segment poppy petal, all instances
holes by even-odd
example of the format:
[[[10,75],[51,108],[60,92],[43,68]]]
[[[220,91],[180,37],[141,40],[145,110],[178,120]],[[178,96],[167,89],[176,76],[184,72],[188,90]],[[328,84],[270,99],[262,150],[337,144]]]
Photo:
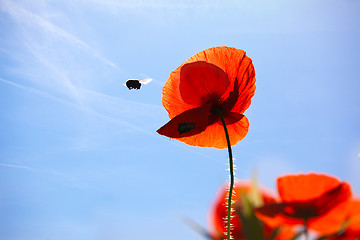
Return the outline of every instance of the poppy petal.
[[[332,189],[327,192],[320,197],[317,198],[312,201],[314,205],[315,208],[318,209],[318,213],[319,215],[323,215],[336,206],[341,203],[346,201],[350,199],[352,192],[351,194],[351,189],[349,184],[345,183],[341,183],[338,187]]]
[[[353,199],[351,202],[351,210],[349,218],[349,224],[347,228],[347,231],[352,232],[357,234],[357,237],[360,237],[360,198],[356,198],[358,199]]]
[[[211,105],[207,104],[205,106],[188,110],[173,118],[169,122],[156,131],[160,134],[172,138],[180,138],[192,136],[199,133],[203,132],[206,128],[208,124],[208,117],[210,113],[210,109]]]
[[[220,97],[225,93],[229,85],[229,80],[225,72],[220,68],[213,64],[202,61],[196,61],[198,62],[189,63],[182,66],[180,73],[180,93],[182,98],[186,103],[194,105],[202,105],[208,102],[217,102]]]
[[[347,183],[343,183],[319,196],[316,198],[305,201],[299,201],[287,202],[288,206],[283,210],[283,213],[288,216],[293,217],[305,219],[312,219],[321,216],[325,214],[338,205],[343,202],[347,201],[351,196],[351,192],[350,187]]]
[[[322,195],[338,186],[341,183],[338,179],[328,175],[311,173],[311,174],[288,175],[278,178],[277,182],[277,186],[279,194],[283,202],[290,202],[305,201],[312,200]]]
[[[232,86],[230,86],[234,89],[230,92],[226,92],[222,98],[227,100],[223,104],[227,109],[231,109],[231,111],[235,111],[240,113],[244,113],[251,103],[251,99],[254,95],[256,87],[255,84],[256,79],[255,76],[255,72],[254,67],[250,58],[244,55],[239,63],[237,76],[236,76]]]
[[[220,149],[227,148],[227,142],[225,136],[223,125],[219,120],[215,123],[207,126],[206,130],[199,133],[195,135],[188,137],[183,137],[176,140],[178,140],[185,143],[189,145],[201,147],[214,147]],[[249,123],[247,117],[243,115],[243,117],[238,121],[230,125],[227,125],[231,145],[234,145],[243,139],[246,135],[249,127]]]
[[[284,211],[285,207],[289,204],[283,203],[270,203],[256,209],[256,212],[263,215],[270,217],[274,217],[279,214],[280,214]]]
[[[224,116],[225,124],[228,126],[235,123],[239,121],[244,117],[245,117],[244,115],[236,112],[230,112],[228,113]]]
[[[215,47],[207,49],[195,55],[187,60],[186,63],[198,61],[205,61],[213,64],[217,66],[225,71],[229,78],[230,82],[234,82],[236,78],[243,79],[238,77],[239,71],[243,63],[243,60],[248,58],[245,51],[231,47],[227,47],[223,46],[224,47]]]
[[[250,105],[251,103],[251,98],[254,96],[256,87],[255,82],[256,80],[254,67],[250,58],[245,55],[240,64],[238,69],[237,76],[238,76],[237,83],[238,90],[240,94],[237,99],[236,103],[232,109],[232,111],[236,111],[242,113],[246,111]]]
[[[230,93],[235,87],[235,80],[238,79],[237,86],[238,90],[241,95],[235,100],[237,100],[232,110],[240,113],[244,113],[246,109],[250,106],[251,100],[254,94],[255,90],[255,72],[253,64],[251,59],[247,56],[245,51],[238,49],[230,47],[215,47],[206,50],[197,54],[187,61],[206,61],[212,63],[221,68],[226,72],[230,81],[230,85],[227,92],[223,96],[224,99],[226,99]]]
[[[239,97],[239,90],[238,83],[238,79],[236,78],[234,83],[234,87],[232,91],[228,93],[228,96],[226,97],[222,96],[224,97],[221,98],[226,100],[221,104],[222,108],[226,110],[229,109],[233,109],[233,108],[237,101]]]
[[[235,112],[228,112],[230,113],[226,113],[226,115],[224,117],[225,123],[227,126],[235,123],[241,120],[244,116],[245,115]],[[213,124],[217,122],[221,123],[220,117],[216,114],[211,114],[209,118],[209,125]]]
[[[346,201],[338,205],[322,216],[309,221],[309,228],[316,231],[321,235],[326,235],[335,233],[339,231],[344,223],[348,217],[349,212],[353,211],[353,206],[350,201]],[[360,215],[360,210],[359,213]]]

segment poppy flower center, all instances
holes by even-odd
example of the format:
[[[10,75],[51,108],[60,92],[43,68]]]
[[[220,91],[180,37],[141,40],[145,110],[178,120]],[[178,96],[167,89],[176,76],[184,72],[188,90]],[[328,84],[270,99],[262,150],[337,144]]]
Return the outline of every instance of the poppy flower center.
[[[220,112],[224,114],[224,113],[220,104],[218,103],[217,103],[213,105],[212,106],[210,110],[211,114],[213,114],[218,115],[219,113]]]

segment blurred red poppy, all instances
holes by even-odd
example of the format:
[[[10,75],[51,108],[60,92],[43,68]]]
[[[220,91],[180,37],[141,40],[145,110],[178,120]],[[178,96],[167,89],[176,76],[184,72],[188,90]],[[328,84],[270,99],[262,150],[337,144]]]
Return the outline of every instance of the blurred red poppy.
[[[190,145],[204,147],[227,148],[227,143],[224,134],[224,130],[218,114],[219,110],[224,117],[228,130],[231,144],[234,145],[245,137],[248,131],[249,124],[247,119],[243,114],[249,106],[255,91],[255,73],[252,61],[243,50],[229,47],[214,47],[198,53],[190,58],[171,73],[163,89],[162,103],[169,114],[171,120],[157,131],[158,133],[178,140]]]
[[[272,221],[281,222],[289,224],[303,224],[307,223],[308,228],[312,229],[314,225],[319,227],[319,223],[324,228],[333,229],[336,222],[338,227],[344,219],[346,213],[337,212],[337,215],[333,215],[332,222],[328,221],[323,221],[321,219],[343,203],[345,204],[351,198],[351,190],[348,183],[340,182],[337,178],[323,174],[310,173],[310,174],[289,175],[278,178],[277,182],[277,186],[280,197],[280,202],[265,205],[256,210],[258,217],[269,223]]]
[[[245,181],[237,181],[234,188],[233,201],[233,208],[236,210],[231,213],[231,225],[232,239],[237,240],[246,240],[249,233],[245,233],[250,229],[256,229],[254,219],[247,222],[253,225],[244,226],[244,217],[241,212],[245,208],[243,200],[241,195],[244,194],[251,196],[253,192],[252,183]],[[226,239],[226,233],[227,225],[225,220],[227,217],[227,202],[229,191],[228,185],[223,185],[219,190],[215,198],[210,212],[209,213],[209,228],[216,231],[212,235],[214,239]],[[275,203],[274,194],[262,187],[261,186],[258,193],[261,201],[256,204],[261,204]],[[283,226],[278,233],[276,240],[287,240],[292,238],[295,234],[293,230],[287,226]],[[269,240],[275,230],[272,226],[259,222],[258,223],[261,228],[256,230],[262,231],[258,237],[262,236]]]
[[[331,237],[327,238],[329,240],[353,240],[360,237],[360,198],[356,198],[351,200],[348,204],[339,209],[339,211],[347,212],[346,218],[343,220],[346,220],[342,227],[343,229],[339,232],[339,228],[334,230],[338,231],[338,233]],[[323,227],[326,224],[317,224],[312,227],[322,235],[329,234],[329,229]],[[324,221],[330,222],[328,225],[334,224],[334,220],[335,214],[339,213],[336,212],[324,219]],[[331,232],[334,233],[335,231]]]

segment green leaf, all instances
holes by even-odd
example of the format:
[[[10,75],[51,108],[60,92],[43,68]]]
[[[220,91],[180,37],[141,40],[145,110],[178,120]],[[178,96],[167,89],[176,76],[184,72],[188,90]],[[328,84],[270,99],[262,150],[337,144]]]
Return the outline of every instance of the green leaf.
[[[262,196],[259,190],[258,177],[257,173],[255,172],[253,172],[251,178],[251,186],[250,191],[248,194],[248,196],[249,200],[254,208],[259,207],[263,205],[264,203]]]
[[[236,207],[235,205],[235,210],[242,222],[244,234],[245,234],[247,240],[264,240],[263,229],[261,221],[257,218],[254,212],[254,209],[246,193],[242,191],[241,194],[241,207]]]

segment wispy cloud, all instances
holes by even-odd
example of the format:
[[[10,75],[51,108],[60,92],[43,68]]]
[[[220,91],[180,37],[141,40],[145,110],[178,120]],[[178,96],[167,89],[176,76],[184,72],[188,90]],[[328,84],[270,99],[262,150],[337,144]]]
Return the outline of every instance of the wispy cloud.
[[[78,109],[87,113],[89,113],[98,118],[114,124],[116,124],[125,127],[130,127],[131,129],[146,133],[151,135],[155,134],[143,128],[137,126],[128,122],[120,120],[93,110],[91,107],[84,105],[74,103],[54,96],[40,90],[25,86],[21,84],[15,83],[11,81],[6,80],[0,77],[0,82],[13,86],[34,94],[39,95],[46,98],[61,104],[67,105],[67,106]]]
[[[4,167],[17,168],[26,170],[31,171],[37,171],[35,170],[37,169],[33,168],[27,166],[19,165],[12,164],[0,163],[0,166]]]
[[[162,109],[163,107],[159,105],[150,104],[138,102],[130,100],[126,100],[122,98],[114,96],[111,96],[101,93],[91,90],[87,89],[83,89],[83,92],[89,95],[93,95],[107,100],[108,101],[116,102],[122,105],[133,105],[147,107],[153,109]]]
[[[224,3],[221,1],[205,1],[199,0],[201,1],[182,0],[178,1],[170,0],[125,0],[121,1],[111,0],[91,0],[86,2],[91,2],[97,4],[110,7],[113,9],[137,9],[141,8],[146,9],[172,9],[177,11],[187,9],[192,9],[196,8],[201,9],[214,8],[223,6]]]
[[[67,75],[66,70],[63,69],[63,67],[49,60],[48,54],[44,53],[38,48],[37,44],[31,43],[25,43],[29,51],[36,60],[43,66],[47,68],[51,75],[49,77],[46,82],[40,83],[42,79],[31,78],[32,81],[38,84],[49,86],[49,85],[53,85],[53,90],[61,91],[67,95],[74,98],[79,102],[82,102],[77,88],[75,84]],[[44,69],[40,69],[40,72],[44,72]],[[51,81],[51,84],[48,82]]]
[[[92,75],[93,68],[102,63],[121,74],[125,72],[113,62],[103,56],[89,44],[78,37],[53,23],[46,18],[29,10],[17,3],[7,0],[3,0],[0,5],[0,9],[10,15],[17,24],[18,42],[14,48],[9,49],[3,49],[7,55],[15,56],[15,60],[19,62],[13,66],[16,70],[12,72],[12,78],[0,78],[0,82],[40,96],[63,105],[76,109],[108,123],[115,124],[127,131],[134,130],[153,136],[157,136],[154,130],[148,130],[136,122],[144,122],[145,116],[154,117],[157,112],[165,111],[161,106],[143,103],[109,95],[105,93],[94,91],[88,76],[91,75],[94,82],[102,87],[102,81],[98,81],[97,77]],[[78,146],[85,149],[93,143],[83,140]],[[162,139],[166,142],[185,148],[182,144],[177,144],[177,141],[169,141]],[[96,62],[89,62],[89,56],[94,56]],[[210,158],[210,156],[194,151],[194,153]],[[25,79],[17,78],[21,74],[25,75]],[[158,85],[163,85],[163,82],[153,81]]]
[[[37,173],[35,174],[41,173],[46,175],[50,175],[54,177],[59,178],[64,181],[66,182],[62,182],[67,185],[69,184],[67,183],[71,183],[71,186],[75,187],[88,188],[89,184],[84,181],[79,179],[72,176],[70,176],[50,168],[36,168],[18,164],[0,163],[0,167],[13,168],[27,171]]]
[[[142,127],[113,117],[102,113],[90,108],[90,107],[74,103],[51,95],[47,93],[40,90],[25,86],[21,84],[15,83],[11,81],[6,80],[0,77],[0,82],[10,85],[23,90],[46,98],[58,103],[63,104],[72,108],[78,109],[85,112],[90,114],[99,119],[101,119],[107,122],[121,126],[125,129],[129,128],[149,135],[155,137],[157,136],[157,134]],[[162,109],[162,107],[156,105],[146,104],[136,102],[127,100],[121,98],[110,96],[105,95],[97,92],[86,89],[82,91],[100,96],[107,101],[112,101],[116,103],[120,106],[132,106],[132,108],[137,108],[133,106],[139,107],[139,112],[143,112],[144,109],[153,109],[150,111],[153,115],[153,111]],[[160,138],[164,143],[171,144],[203,157],[205,157],[214,160],[218,160],[209,155],[196,150],[192,148],[177,141],[169,141],[164,138]],[[86,146],[82,146],[82,148],[87,148]],[[121,104],[118,103],[121,102]]]
[[[38,15],[33,13],[17,4],[11,1],[3,0],[1,6],[2,10],[6,12],[11,16],[19,23],[25,25],[35,25],[41,28],[45,31],[49,33],[53,34],[64,39],[70,43],[74,45],[87,51],[94,56],[104,63],[122,72],[124,71],[113,62],[106,58],[99,53],[88,44],[74,35],[63,29],[59,27],[47,20]]]
[[[0,77],[0,81],[4,83],[15,87],[26,91],[49,99],[62,104],[68,105],[73,107],[77,106],[74,103],[58,98],[51,95],[45,92],[41,91],[40,90],[25,86],[21,84],[16,83],[11,81],[6,80]]]
[[[87,43],[65,29],[70,27],[61,28],[46,18],[50,15],[46,12],[42,14],[37,14],[23,7],[21,1],[17,3],[7,0],[3,0],[0,5],[0,11],[7,13],[16,24],[14,29],[2,39],[3,46],[0,50],[12,59],[15,63],[7,67],[6,71],[21,81],[29,82],[35,87],[30,90],[42,95],[47,95],[48,98],[59,98],[55,101],[62,101],[66,98],[70,100],[85,106],[86,104],[83,100],[80,92],[80,88],[87,87],[92,84],[100,84],[94,76],[94,71],[107,70],[115,70],[116,74],[124,75],[124,71],[113,62],[105,57]],[[59,17],[63,16],[61,11]],[[42,90],[41,93],[35,91]],[[17,76],[23,76],[22,79]],[[59,10],[55,10],[56,14]]]
[[[121,118],[115,117],[113,113],[118,113],[127,106],[136,106],[141,109],[148,108],[155,108],[153,106],[120,98],[112,97],[105,94],[87,90],[91,80],[87,76],[91,75],[93,66],[100,65],[95,62],[88,62],[88,58],[89,54],[96,57],[95,59],[116,70],[123,72],[115,63],[104,57],[84,41],[64,29],[57,26],[43,17],[28,10],[18,4],[7,0],[3,0],[0,5],[1,10],[9,14],[12,18],[20,27],[17,28],[18,40],[17,46],[9,50],[3,48],[2,51],[6,54],[14,58],[18,62],[10,67],[14,69],[10,73],[14,76],[25,75],[24,81],[30,84],[21,84],[23,79],[16,77],[17,81],[11,81],[1,78],[0,81],[13,86],[62,104],[75,108],[92,115],[98,118],[121,126],[150,134],[151,133],[146,130]],[[77,54],[74,49],[86,50]],[[96,84],[102,84],[96,78]],[[108,109],[114,106],[118,107],[110,110]],[[102,105],[98,103],[108,103]],[[39,29],[41,34],[38,36]]]

